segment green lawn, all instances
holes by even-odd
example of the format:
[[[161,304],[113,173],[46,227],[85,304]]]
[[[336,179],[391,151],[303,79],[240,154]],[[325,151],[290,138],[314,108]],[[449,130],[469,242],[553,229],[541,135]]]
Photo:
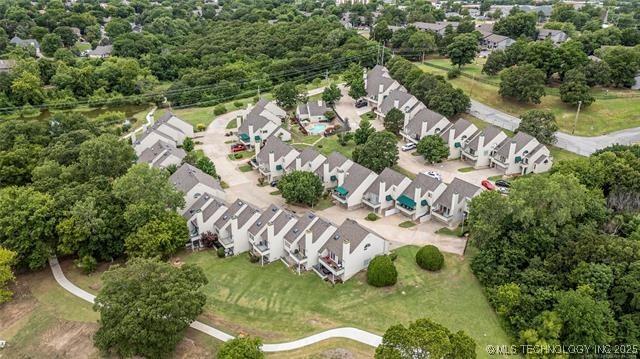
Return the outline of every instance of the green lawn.
[[[410,228],[415,226],[416,224],[415,222],[411,221],[405,221],[401,223],[400,222],[399,227],[404,228]]]
[[[240,172],[246,173],[244,172],[249,172],[253,169],[252,168],[249,164],[244,164],[246,165],[243,165],[238,168]]]
[[[353,141],[349,141],[346,146],[342,146],[338,141],[337,135],[332,135],[334,136],[324,137],[316,146],[319,152],[326,156],[330,155],[332,152],[336,151],[340,153],[349,158],[353,157],[352,156],[352,152],[355,147],[355,143]]]
[[[474,171],[476,169],[473,167],[465,167],[461,168],[458,168],[458,171],[462,173],[466,173]]]
[[[417,175],[414,173],[404,168],[399,166],[400,165],[395,165],[392,169],[409,178],[412,180],[416,178]]]
[[[326,197],[328,198],[321,198],[318,202],[313,208],[313,210],[317,211],[321,211],[334,206],[335,204],[333,201],[331,196],[330,195]]]
[[[226,128],[227,129],[233,129],[237,128],[237,118],[235,118],[233,119],[227,123]]]
[[[232,153],[227,156],[230,160],[234,161],[246,159],[253,157],[255,153],[253,150],[249,150],[251,151],[243,151]]]
[[[399,273],[398,284],[391,288],[381,289],[368,286],[362,273],[342,285],[331,286],[311,272],[298,276],[278,261],[263,267],[249,262],[246,255],[223,259],[218,259],[213,251],[198,252],[186,255],[183,260],[187,263],[197,264],[203,269],[209,280],[203,291],[207,294],[206,314],[200,318],[234,334],[242,332],[262,337],[266,343],[298,338],[326,329],[344,326],[353,326],[382,334],[390,325],[408,322],[425,316],[455,331],[463,329],[476,340],[480,357],[486,357],[484,350],[486,345],[494,343],[510,343],[509,338],[501,328],[497,317],[484,296],[482,288],[471,272],[466,258],[445,254],[446,262],[444,270],[436,273],[421,270],[415,265],[414,257],[419,247],[409,246],[397,249],[398,258],[395,262]]]
[[[631,90],[605,89],[593,89],[594,95],[598,98],[592,105],[581,110],[575,134],[585,136],[594,136],[627,128],[640,126],[640,99],[631,97],[638,92]],[[456,88],[460,88],[469,96],[481,102],[516,116],[520,115],[529,109],[542,109],[552,111],[555,115],[560,129],[565,132],[571,132],[576,112],[576,108],[562,102],[557,93],[557,89],[548,87],[548,95],[542,98],[541,104],[525,104],[502,98],[498,93],[499,77],[489,78],[485,75],[479,75],[476,80],[462,76],[448,81]],[[425,71],[446,76],[446,71],[422,64],[417,65]],[[479,65],[466,65],[462,70],[471,74],[478,72]],[[445,60],[428,60],[442,66]],[[622,96],[618,98],[602,98],[613,94]],[[477,80],[488,81],[492,83],[482,82]]]
[[[453,229],[447,227],[443,227],[437,230],[435,233],[445,235],[458,237],[462,237],[463,233],[462,232],[462,228],[459,226]]]

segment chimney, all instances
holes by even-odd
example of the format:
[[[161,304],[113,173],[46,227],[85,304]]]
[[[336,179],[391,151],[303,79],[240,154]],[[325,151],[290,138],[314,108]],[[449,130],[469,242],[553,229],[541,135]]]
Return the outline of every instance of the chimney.
[[[339,169],[338,168],[337,174],[337,178],[338,186],[342,186],[344,182],[345,177],[345,173],[343,170]]]
[[[311,230],[309,229],[308,228],[305,232],[304,240],[305,242],[305,248],[311,248],[312,240],[313,242],[313,234]]]
[[[270,241],[274,239],[275,235],[274,230],[274,226],[272,221],[269,221],[267,225],[267,241]]]
[[[450,148],[454,148],[454,141],[456,137],[455,131],[455,127],[452,126],[449,131],[449,137],[447,140],[448,144]],[[452,153],[451,155],[453,155]]]
[[[414,200],[416,203],[416,208],[419,204],[420,206],[420,200],[422,195],[421,190],[422,189],[418,186],[417,185],[414,191]]]
[[[318,102],[318,106],[321,107],[323,106],[323,102],[322,99],[319,99]]]
[[[515,161],[516,143],[515,141],[511,141],[509,149],[509,155],[507,159],[509,162]]]
[[[397,99],[395,100],[394,101],[394,106],[392,107],[396,108],[399,108],[399,100]]]
[[[341,261],[344,268],[345,260],[349,255],[350,253],[350,242],[348,239],[344,239],[343,242],[342,254],[341,258],[339,258]]]
[[[237,219],[238,219],[237,215],[233,215],[231,218],[230,225],[230,234],[232,238],[238,233],[238,226]]]
[[[237,123],[237,127],[235,128],[240,128],[240,126],[241,126],[244,119],[243,116],[239,115],[236,119]]]
[[[322,171],[323,177],[323,181],[328,182],[330,181],[329,165],[327,161],[325,161],[322,165],[323,170]]]
[[[255,141],[254,132],[254,127],[253,125],[249,125],[248,128],[249,142],[254,144],[255,148],[256,147],[260,146],[253,141]]]
[[[417,135],[421,138],[427,133],[428,127],[428,123],[427,121],[423,121],[421,124],[421,132]]]
[[[269,169],[275,171],[275,165],[276,167],[275,160],[275,155],[273,151],[270,151],[268,155],[268,159],[269,163],[268,164]]]
[[[483,131],[482,133],[479,134],[477,150],[479,152],[484,150],[485,142],[484,144],[485,139],[485,135]],[[475,154],[478,155],[478,153]]]
[[[379,191],[379,202],[381,203],[386,202],[385,196],[386,190],[386,183],[383,181],[380,182]]]
[[[454,192],[452,195],[452,202],[450,210],[451,211],[450,214],[453,214],[454,208],[457,207],[457,206],[459,202],[459,194]]]
[[[295,160],[295,170],[300,170],[302,166],[301,162],[301,158],[299,157],[298,156]]]
[[[378,94],[380,98],[381,97],[383,92],[384,92],[384,87],[381,83],[379,86]]]

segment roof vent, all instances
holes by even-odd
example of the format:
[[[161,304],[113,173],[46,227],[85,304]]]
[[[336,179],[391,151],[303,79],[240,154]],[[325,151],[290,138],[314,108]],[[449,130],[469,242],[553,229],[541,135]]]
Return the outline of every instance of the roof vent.
[[[298,231],[298,228],[294,228],[293,231],[293,233],[298,233],[299,229]]]
[[[223,220],[226,220],[230,217],[228,215],[224,215],[223,218]]]
[[[315,216],[313,213],[309,213],[308,218],[313,219]]]
[[[273,207],[272,210],[272,212],[275,212],[273,213],[277,212],[278,208],[277,207]]]
[[[244,204],[240,199],[238,202],[239,205],[243,205]]]
[[[256,224],[257,227],[260,227],[262,223],[261,221],[258,221]]]
[[[338,234],[337,233],[334,237],[335,240],[339,240],[340,239],[340,235]]]

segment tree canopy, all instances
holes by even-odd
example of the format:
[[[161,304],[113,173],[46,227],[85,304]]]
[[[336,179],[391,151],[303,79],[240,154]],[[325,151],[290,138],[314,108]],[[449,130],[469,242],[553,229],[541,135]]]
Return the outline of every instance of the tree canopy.
[[[393,133],[386,131],[372,133],[363,145],[358,145],[354,150],[352,156],[354,161],[368,168],[377,173],[382,172],[385,168],[395,166],[399,158],[396,137]]]
[[[306,171],[293,171],[286,174],[279,179],[277,186],[283,197],[288,203],[297,204],[303,204],[309,206],[317,204],[324,190],[324,187],[320,178],[315,173]]]

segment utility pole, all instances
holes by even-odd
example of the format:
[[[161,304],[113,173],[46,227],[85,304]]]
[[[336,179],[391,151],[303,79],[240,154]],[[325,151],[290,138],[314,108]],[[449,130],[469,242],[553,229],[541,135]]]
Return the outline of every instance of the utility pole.
[[[578,106],[576,114],[572,131],[572,134],[574,134],[576,129],[579,115],[581,107],[582,101],[579,101],[578,104]]]
[[[325,81],[329,80],[328,79],[328,70],[325,70]]]

